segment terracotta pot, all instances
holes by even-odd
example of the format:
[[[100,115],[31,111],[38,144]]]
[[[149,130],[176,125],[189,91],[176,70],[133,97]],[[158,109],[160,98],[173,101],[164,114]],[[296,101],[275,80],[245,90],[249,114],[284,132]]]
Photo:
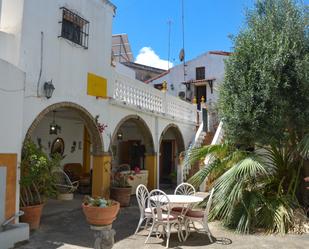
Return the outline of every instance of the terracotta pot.
[[[111,187],[110,192],[110,198],[119,202],[121,207],[126,207],[130,205],[130,203],[131,191],[132,187]]]
[[[29,206],[19,208],[23,211],[24,211],[24,215],[21,216],[20,219],[21,222],[28,223],[31,230],[32,229],[37,229],[39,228],[42,211],[44,204],[39,204],[41,205]]]
[[[101,226],[110,225],[115,220],[120,208],[120,206],[119,202],[115,201],[114,201],[112,206],[103,208],[90,206],[82,204],[82,208],[85,215],[88,223],[92,225]]]

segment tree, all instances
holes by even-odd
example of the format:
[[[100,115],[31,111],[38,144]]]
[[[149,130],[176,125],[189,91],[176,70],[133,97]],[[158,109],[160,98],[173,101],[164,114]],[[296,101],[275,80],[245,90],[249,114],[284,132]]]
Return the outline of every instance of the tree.
[[[267,144],[279,144],[288,136],[294,145],[308,132],[309,122],[309,46],[308,17],[308,9],[298,2],[291,0],[258,0],[253,10],[247,13],[246,25],[234,39],[234,52],[226,62],[226,71],[225,80],[220,90],[219,110],[222,117],[227,138],[231,141],[238,144],[251,145],[256,143]]]

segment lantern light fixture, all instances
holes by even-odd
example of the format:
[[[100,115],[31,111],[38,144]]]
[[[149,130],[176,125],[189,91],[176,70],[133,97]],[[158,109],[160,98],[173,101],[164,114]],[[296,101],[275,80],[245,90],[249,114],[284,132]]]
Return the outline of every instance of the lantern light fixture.
[[[45,82],[43,87],[44,89],[44,93],[46,98],[49,99],[51,98],[55,89],[54,84],[53,86],[52,79],[51,81]]]

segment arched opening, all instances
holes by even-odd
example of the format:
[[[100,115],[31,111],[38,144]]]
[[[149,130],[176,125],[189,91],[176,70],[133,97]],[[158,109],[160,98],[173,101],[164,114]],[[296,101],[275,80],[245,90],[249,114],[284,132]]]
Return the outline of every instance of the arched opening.
[[[95,166],[99,168],[96,158],[104,155],[104,149],[103,140],[100,132],[97,127],[96,121],[88,111],[80,105],[70,102],[61,102],[50,106],[41,111],[32,123],[27,132],[24,140],[30,140],[49,156],[56,152],[62,155],[61,166],[63,170],[72,182],[79,181],[79,187],[75,194],[93,194],[93,189],[94,183],[92,173]]]
[[[145,121],[140,117],[136,115],[131,115],[122,119],[118,124],[113,133],[110,146],[110,150],[112,153],[112,171],[114,172],[125,171],[126,174],[130,174],[130,179],[129,183],[132,187],[132,194],[135,194],[136,186],[141,183],[148,186],[151,189],[156,187],[156,174],[155,176],[156,169],[154,151],[154,145],[151,132]]]
[[[177,183],[177,174],[179,162],[179,156],[181,152],[185,150],[185,147],[183,138],[179,128],[173,124],[169,124],[163,131],[160,138],[159,145],[160,143],[159,170],[159,180],[160,188],[164,189],[173,188]]]
[[[151,132],[147,125],[145,121],[137,115],[131,115],[122,119],[117,126],[114,131],[111,142],[110,149],[113,155],[113,166],[117,166],[123,164],[129,164],[132,170],[137,167],[141,169],[145,169],[145,155],[154,152],[154,145]]]

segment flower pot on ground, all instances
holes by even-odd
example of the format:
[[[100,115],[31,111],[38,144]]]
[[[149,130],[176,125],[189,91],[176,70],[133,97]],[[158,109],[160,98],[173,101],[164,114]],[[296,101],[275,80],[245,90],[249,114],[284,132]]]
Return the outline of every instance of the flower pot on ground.
[[[120,172],[116,172],[113,177],[113,178],[112,186],[110,190],[110,195],[111,199],[115,200],[119,202],[121,207],[125,207],[130,205],[130,200],[132,188],[128,183],[128,179],[130,176],[130,174]]]
[[[20,217],[20,221],[23,222],[28,223],[31,230],[38,229],[40,224],[40,220],[42,212],[43,206],[45,204],[40,204],[38,205],[21,207],[20,209],[24,212],[24,215]]]
[[[55,184],[55,179],[52,173],[54,169],[60,167],[60,163],[61,157],[58,155],[54,155],[49,157],[31,141],[26,141],[23,148],[20,169],[21,173],[20,180],[20,208],[26,213],[21,217],[21,221],[29,224],[30,229],[37,229],[40,223],[40,219],[44,202],[49,197],[53,197],[57,195],[57,190]]]
[[[126,207],[130,205],[131,189],[133,188],[130,186],[126,186],[128,187],[111,187],[110,192],[110,197],[115,200],[119,202],[121,207]]]
[[[173,185],[177,185],[177,172],[173,171],[175,172],[170,173],[169,177],[171,181],[171,182]]]
[[[90,225],[100,226],[104,226],[112,224],[112,223],[116,218],[120,208],[120,203],[116,201],[112,200],[106,200],[103,198],[92,198],[88,196],[84,199],[84,201],[82,205],[83,212],[86,217],[87,221]]]

